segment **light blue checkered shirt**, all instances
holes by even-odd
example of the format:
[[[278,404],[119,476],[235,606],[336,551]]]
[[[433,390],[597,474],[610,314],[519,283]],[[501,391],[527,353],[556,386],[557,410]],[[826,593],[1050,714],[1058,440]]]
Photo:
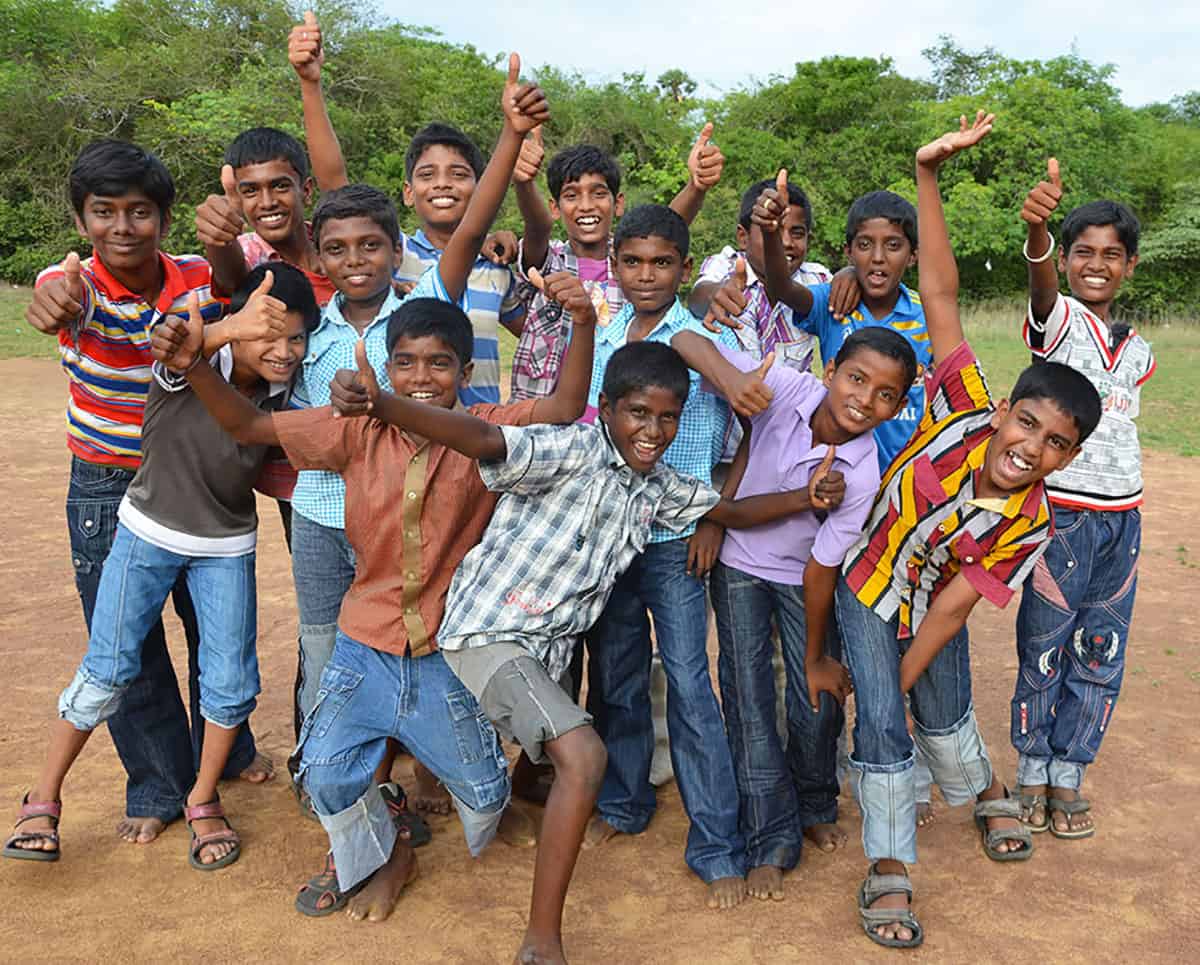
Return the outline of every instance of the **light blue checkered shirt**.
[[[680,472],[697,478],[711,486],[713,466],[720,460],[730,423],[730,410],[722,398],[701,390],[699,373],[689,370],[690,388],[674,441],[661,458],[663,462]],[[608,363],[615,352],[626,344],[626,334],[634,316],[634,306],[627,304],[608,325],[596,331],[593,369],[587,408],[583,421],[592,421],[598,418],[599,397]],[[645,340],[669,344],[674,335],[682,331],[692,331],[736,350],[739,346],[731,332],[724,328],[718,336],[710,332],[677,300]],[[677,531],[655,526],[650,542],[663,542],[690,536],[695,527],[693,523],[683,531]]]
[[[325,306],[319,326],[309,337],[308,348],[293,390],[293,404],[297,407],[317,407],[330,404],[330,384],[338,369],[355,369],[354,349],[359,336],[354,326],[345,320],[341,310],[342,297],[339,293]],[[293,509],[314,523],[344,530],[345,482],[337,472],[306,470],[299,473],[292,498]],[[412,293],[402,300],[391,290],[374,318],[363,333],[368,358],[382,389],[391,389],[386,370],[387,359],[386,338],[388,318],[408,298],[434,298],[451,301],[435,268],[422,275]],[[458,304],[467,311],[466,295]]]

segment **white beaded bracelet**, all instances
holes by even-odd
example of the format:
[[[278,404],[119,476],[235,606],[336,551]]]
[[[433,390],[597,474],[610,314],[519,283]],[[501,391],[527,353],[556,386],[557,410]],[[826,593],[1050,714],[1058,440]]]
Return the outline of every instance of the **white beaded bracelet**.
[[[1046,252],[1040,256],[1035,258],[1030,256],[1028,250],[1028,237],[1024,243],[1022,250],[1026,261],[1031,264],[1038,264],[1047,261],[1051,256],[1055,247],[1055,240],[1053,235],[1048,235],[1050,244]]]

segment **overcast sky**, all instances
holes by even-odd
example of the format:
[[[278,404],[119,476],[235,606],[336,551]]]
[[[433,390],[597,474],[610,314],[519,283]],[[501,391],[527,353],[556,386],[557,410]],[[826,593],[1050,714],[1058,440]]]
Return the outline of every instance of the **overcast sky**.
[[[1200,63],[1195,44],[1200,34],[1200,4],[1154,0],[1041,0],[905,0],[836,0],[819,5],[773,0],[696,0],[672,3],[661,0],[611,0],[587,3],[570,0],[500,0],[416,5],[392,0],[378,0],[381,12],[400,21],[436,27],[451,42],[468,43],[489,54],[516,49],[529,65],[551,64],[580,71],[591,80],[618,78],[626,71],[644,71],[651,81],[668,68],[681,67],[702,85],[701,93],[714,94],[775,74],[790,74],[794,63],[829,55],[890,56],[902,75],[928,77],[928,65],[919,52],[947,32],[968,50],[992,45],[1009,57],[1046,59],[1069,51],[1072,45],[1089,62],[1116,64],[1115,82],[1127,104],[1138,106],[1200,88]],[[809,11],[825,11],[816,21]]]

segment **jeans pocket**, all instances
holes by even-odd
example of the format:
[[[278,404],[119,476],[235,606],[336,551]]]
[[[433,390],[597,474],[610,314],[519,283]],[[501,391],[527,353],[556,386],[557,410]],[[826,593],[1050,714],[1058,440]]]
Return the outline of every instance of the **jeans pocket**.
[[[124,493],[134,476],[133,471],[117,467],[90,463],[75,457],[72,461],[70,473],[70,492],[68,502],[75,494],[97,496],[107,495],[118,500]]]
[[[492,724],[483,713],[475,697],[468,690],[451,691],[446,697],[460,759],[463,764],[474,764],[484,759],[488,754],[493,753],[496,745],[496,737]]]
[[[119,502],[111,499],[68,499],[66,510],[73,566],[76,572],[77,580],[95,574],[97,579],[100,570],[111,549],[116,533]]]
[[[311,735],[314,739],[321,740],[326,736],[354,692],[363,681],[364,675],[357,671],[327,664],[322,674],[315,703],[310,715],[311,721]]]

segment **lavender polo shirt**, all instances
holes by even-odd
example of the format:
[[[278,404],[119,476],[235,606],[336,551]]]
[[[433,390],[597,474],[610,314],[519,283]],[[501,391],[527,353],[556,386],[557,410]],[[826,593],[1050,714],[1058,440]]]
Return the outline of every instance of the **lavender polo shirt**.
[[[804,566],[810,557],[825,566],[840,566],[846,553],[861,535],[881,482],[873,433],[865,433],[836,448],[833,467],[845,475],[847,494],[838,508],[820,517],[811,511],[752,528],[727,531],[719,557],[722,563],[756,577],[785,585],[802,585]],[[736,498],[805,488],[825,456],[828,446],[814,443],[809,420],[828,393],[821,381],[811,374],[776,363],[764,379],[775,395],[767,409],[751,418],[752,429],[748,464]],[[761,363],[748,354],[715,345],[727,361],[743,372],[753,370]]]

